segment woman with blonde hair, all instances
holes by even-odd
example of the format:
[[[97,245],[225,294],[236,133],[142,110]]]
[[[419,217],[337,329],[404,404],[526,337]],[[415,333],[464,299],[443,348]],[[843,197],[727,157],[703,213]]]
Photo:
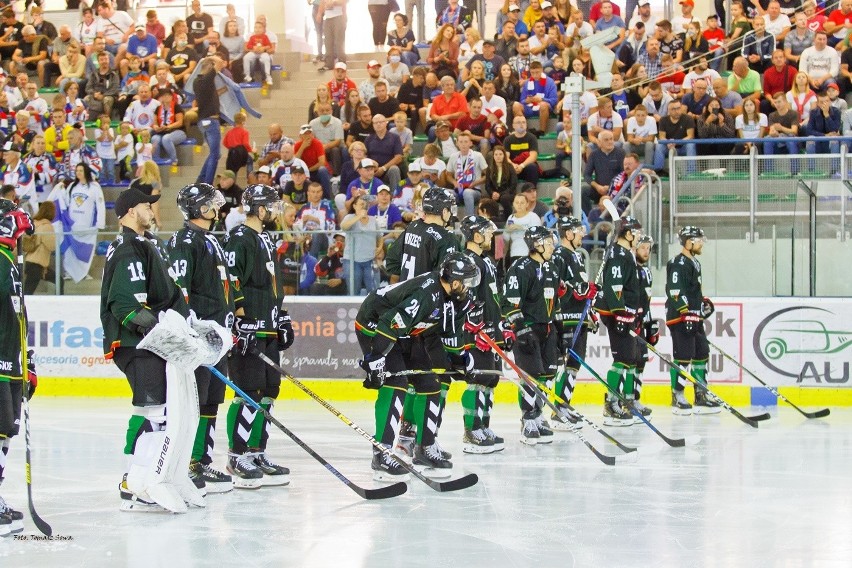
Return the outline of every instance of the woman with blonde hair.
[[[455,78],[458,76],[459,60],[459,46],[455,40],[456,34],[454,27],[450,24],[444,24],[439,29],[434,39],[431,44],[427,60],[431,67],[439,79],[446,75],[450,75]]]
[[[811,110],[816,108],[817,98],[816,93],[811,89],[808,74],[800,70],[796,75],[791,90],[786,93],[787,100],[792,108],[796,110],[799,115],[800,125],[803,126],[807,124]]]
[[[318,113],[316,111],[317,106],[321,103],[329,103],[332,108],[332,114],[335,115],[339,112],[338,106],[331,97],[328,87],[326,83],[320,83],[316,90],[316,98],[310,102],[308,112],[308,122],[318,117]]]
[[[481,55],[483,52],[483,46],[484,42],[480,33],[476,28],[470,27],[464,31],[465,40],[459,47],[459,67],[464,66],[476,55]]]

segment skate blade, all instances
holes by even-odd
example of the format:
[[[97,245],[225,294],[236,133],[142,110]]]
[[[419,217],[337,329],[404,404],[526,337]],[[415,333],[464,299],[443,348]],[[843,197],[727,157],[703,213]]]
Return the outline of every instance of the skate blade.
[[[163,507],[155,503],[146,503],[136,500],[122,500],[120,507],[120,511],[125,512],[161,513],[171,514],[171,511],[169,511]]]
[[[17,534],[23,532],[24,528],[23,520],[13,520],[9,527],[9,534]]]
[[[234,485],[233,480],[229,482],[207,482],[206,484],[207,494],[220,494],[229,492],[234,489]]]
[[[265,473],[261,481],[262,481],[262,486],[284,486],[289,485],[290,481],[289,479],[289,475],[266,475]]]
[[[554,422],[551,424],[551,428],[553,431],[564,432],[570,432],[575,431],[583,426],[579,423],[575,424],[568,422]]]
[[[672,407],[672,413],[673,415],[682,416],[688,416],[693,414],[693,409],[682,409],[674,407]]]
[[[623,427],[632,426],[634,423],[632,418],[626,420],[615,418],[606,417],[603,419],[603,423],[605,426],[618,427]]]
[[[441,468],[434,468],[425,466],[413,465],[414,469],[419,473],[427,477],[434,479],[441,479],[451,477],[452,473],[452,468],[445,469]]]
[[[392,474],[382,471],[378,471],[374,470],[373,476],[373,480],[377,482],[387,483],[406,482],[410,481],[410,474],[408,473],[396,475]]]
[[[11,535],[12,534],[9,525],[0,525],[0,537],[7,537]]]
[[[479,446],[471,444],[465,444],[462,451],[466,454],[478,454],[480,455],[493,453],[495,451],[493,446]]]
[[[255,490],[261,488],[263,484],[262,479],[254,479],[250,480],[242,480],[234,482],[234,489],[240,489]]]
[[[530,446],[534,446],[538,444],[539,442],[539,438],[531,438],[521,436],[520,442],[526,445]]]
[[[721,411],[721,407],[703,407],[697,406],[693,408],[693,414],[698,415],[702,415],[719,414]]]

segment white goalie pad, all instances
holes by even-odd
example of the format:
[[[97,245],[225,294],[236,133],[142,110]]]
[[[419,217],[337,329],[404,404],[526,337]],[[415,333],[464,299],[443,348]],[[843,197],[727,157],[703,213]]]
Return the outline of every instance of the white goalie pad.
[[[192,325],[182,316],[174,310],[169,310],[160,314],[158,323],[138,344],[138,349],[145,349],[157,355],[172,364],[191,372],[201,365],[214,365],[225,355],[232,345],[232,339],[230,331],[212,321],[206,320],[193,320]]]

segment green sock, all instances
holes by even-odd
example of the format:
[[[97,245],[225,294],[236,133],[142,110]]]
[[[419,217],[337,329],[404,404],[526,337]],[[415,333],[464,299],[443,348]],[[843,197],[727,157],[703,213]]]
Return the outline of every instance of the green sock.
[[[624,394],[629,397],[634,395],[635,368],[630,367],[625,370]]]
[[[424,427],[424,419],[427,403],[428,405],[428,396],[424,394],[415,394],[413,402],[413,423],[417,426],[416,439],[416,444],[421,445],[425,428]]]
[[[473,430],[477,409],[477,398],[480,394],[477,385],[468,384],[465,391],[462,393],[461,400],[463,411],[463,421],[466,430]]]
[[[201,461],[205,453],[207,438],[207,431],[209,418],[205,416],[200,416],[192,451],[191,460],[196,461]]]
[[[625,375],[627,370],[625,365],[622,363],[614,362],[607,374],[607,383],[611,391],[615,392],[619,392],[622,379]]]
[[[707,384],[706,376],[707,362],[705,359],[700,361],[693,361],[691,367],[691,371],[693,376],[700,382],[705,385]]]
[[[396,389],[384,386],[379,389],[377,399],[375,405],[375,439],[384,443],[385,433],[389,428],[389,418]]]
[[[227,422],[227,433],[229,450],[234,448],[236,425],[238,417],[243,405],[243,401],[240,397],[235,397],[229,406],[226,420]]]
[[[263,413],[257,410],[251,428],[251,432],[246,445],[250,448],[260,448],[262,436],[263,436],[266,419]],[[264,398],[259,405],[268,412],[271,408],[272,404],[268,399]]]
[[[134,451],[136,442],[144,431],[152,431],[149,422],[145,417],[137,415],[132,415],[129,420],[126,436],[126,444],[123,452],[127,455],[132,455]]]
[[[684,386],[680,381],[686,380],[681,378],[678,370],[674,367],[670,367],[670,374],[671,386],[673,390],[683,390]],[[684,368],[688,367],[689,361],[683,361],[675,360],[674,363]]]

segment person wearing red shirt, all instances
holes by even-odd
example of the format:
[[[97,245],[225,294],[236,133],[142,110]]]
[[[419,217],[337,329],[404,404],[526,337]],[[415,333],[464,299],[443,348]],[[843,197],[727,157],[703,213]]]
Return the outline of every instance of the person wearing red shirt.
[[[656,79],[663,87],[664,90],[675,97],[679,97],[685,77],[685,73],[674,63],[674,60],[670,54],[664,54],[661,59],[662,65],[661,73]]]
[[[455,80],[450,76],[444,76],[440,82],[443,93],[433,98],[431,109],[429,113],[432,121],[437,122],[443,120],[449,121],[454,129],[460,119],[469,112],[467,101],[465,97],[455,89]],[[429,139],[434,141],[434,125],[429,130]]]
[[[252,81],[252,71],[255,64],[260,63],[265,75],[265,84],[272,86],[271,66],[273,46],[265,32],[265,28],[262,22],[256,22],[254,26],[254,34],[250,36],[245,46],[246,52],[243,57],[243,65],[245,76],[244,81],[248,83]]]
[[[295,144],[295,157],[301,159],[308,167],[311,180],[317,182],[322,186],[325,199],[331,199],[331,177],[328,168],[325,153],[324,144],[318,139],[314,135],[312,128],[309,124],[305,124],[300,127],[300,138]]]
[[[829,40],[828,45],[834,47],[846,37],[852,27],[852,0],[841,0],[839,9],[832,11],[823,25],[824,29],[829,35]]]
[[[724,59],[725,47],[725,31],[719,27],[717,16],[713,15],[706,19],[707,28],[701,33],[708,44],[709,51],[710,67],[718,72]]]
[[[784,51],[780,49],[776,49],[772,55],[772,66],[765,70],[763,74],[763,95],[760,105],[760,111],[768,116],[771,113],[775,110],[773,99],[775,93],[780,92],[785,93],[791,90],[797,73],[797,69],[787,63]]]
[[[473,142],[478,144],[481,153],[486,154],[490,149],[490,138],[491,132],[488,119],[482,113],[483,102],[479,99],[472,99],[469,104],[469,114],[464,116],[457,122],[454,134],[457,138],[461,132],[468,132]]]
[[[327,83],[329,93],[333,101],[337,104],[338,108],[344,108],[347,102],[347,96],[350,90],[357,90],[357,86],[347,75],[347,65],[343,62],[337,62],[334,67],[334,78]],[[361,101],[365,104],[369,101]]]

